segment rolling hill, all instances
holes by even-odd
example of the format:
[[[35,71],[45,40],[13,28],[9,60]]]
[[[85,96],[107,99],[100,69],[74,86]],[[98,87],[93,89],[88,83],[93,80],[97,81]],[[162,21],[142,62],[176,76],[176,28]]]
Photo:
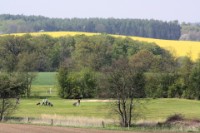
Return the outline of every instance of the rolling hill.
[[[161,47],[170,51],[177,57],[184,56],[191,56],[192,59],[195,60],[199,57],[200,49],[200,42],[188,41],[169,40],[156,39],[150,38],[139,37],[131,36],[113,35],[111,36],[118,37],[129,37],[135,40],[149,42],[153,42],[160,46]],[[83,34],[88,36],[97,35],[101,33],[97,33],[79,32],[34,32],[29,34],[36,36],[44,34],[51,35],[49,36],[55,37],[68,36],[81,35]],[[25,34],[27,33],[17,33],[15,34],[9,34],[12,35],[18,35],[20,36]]]

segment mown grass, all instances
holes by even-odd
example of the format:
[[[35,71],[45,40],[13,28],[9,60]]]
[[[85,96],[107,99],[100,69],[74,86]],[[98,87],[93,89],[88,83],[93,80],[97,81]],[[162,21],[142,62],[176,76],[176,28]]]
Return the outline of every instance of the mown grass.
[[[39,72],[34,80],[32,84],[31,95],[31,97],[37,98],[41,98],[58,97],[57,81],[56,76],[56,72]]]
[[[19,107],[12,116],[16,117],[31,118],[41,118],[41,121],[47,119],[53,119],[64,120],[68,122],[67,126],[71,125],[82,126],[83,124],[91,126],[95,124],[99,126],[96,127],[101,127],[101,121],[103,121],[107,124],[105,129],[120,130],[125,130],[113,125],[118,124],[118,117],[112,111],[112,104],[113,100],[105,102],[101,100],[94,101],[94,99],[86,100],[85,99],[81,100],[81,106],[75,108],[72,104],[78,100],[70,100],[62,99],[58,97],[58,92],[56,84],[51,84],[56,82],[55,77],[56,73],[38,73],[37,79],[41,82],[35,82],[32,87],[32,98],[27,99],[23,97],[20,101]],[[142,99],[142,107],[139,111],[142,115],[136,122],[143,123],[149,123],[162,122],[166,120],[168,116],[175,114],[182,114],[184,117],[192,119],[200,119],[200,101],[195,100],[177,99],[168,99],[170,98],[164,99]],[[157,130],[162,131],[160,130],[173,130],[164,127],[156,127],[158,126],[149,127],[143,126],[145,127],[140,127],[130,128],[130,130],[137,130],[141,131],[142,130],[146,131],[153,130],[151,131]],[[54,105],[53,107],[45,106],[37,106],[36,103],[41,102],[44,98],[48,98],[49,101]],[[51,87],[51,94],[49,91]],[[179,129],[172,129],[176,131]],[[111,124],[109,127],[109,123]]]
[[[58,96],[58,90],[56,85],[32,85],[31,93],[31,97],[36,98],[46,98],[50,97],[53,98],[57,98]]]
[[[72,104],[77,101],[75,100],[68,100],[56,98],[49,98],[48,101],[52,102],[54,106],[53,107],[45,106],[39,105],[41,106],[37,106],[36,103],[40,102],[43,100],[38,98],[39,99],[22,99],[20,103],[20,105],[18,109],[15,113],[14,116],[21,117],[41,117],[44,115],[50,115],[67,116],[86,117],[105,118],[108,116],[109,109],[108,106],[109,106],[108,103],[104,102],[93,102],[81,101],[81,106],[77,107],[74,107]]]
[[[75,107],[72,105],[75,100],[69,100],[61,99],[57,97],[51,98],[53,97],[49,97],[49,101],[53,103],[54,105],[53,107],[41,106],[36,106],[36,102],[41,102],[43,100],[38,98],[32,99],[22,99],[20,105],[18,109],[15,113],[14,116],[23,117],[40,117],[43,115],[48,115],[69,116],[84,117],[105,118],[116,118],[114,114],[112,113],[111,112],[111,102],[93,101],[82,100],[81,102],[81,106],[77,107]],[[141,110],[142,114],[142,117],[138,120],[143,121],[151,121],[155,122],[159,121],[163,121],[170,115],[182,113],[186,118],[191,118],[200,119],[200,101],[191,100],[179,99],[152,99],[150,100],[144,100],[142,105],[146,107]]]
[[[56,79],[56,72],[41,72],[37,73],[37,75],[32,84],[33,85],[50,85],[48,86],[52,85],[56,85],[57,84]]]
[[[182,114],[187,118],[195,118],[200,119],[200,101],[192,100],[183,99],[169,98],[165,98],[167,99],[161,98],[163,99],[152,99],[146,102],[146,110],[144,110],[144,113],[147,120],[150,120],[155,121],[159,120],[161,121],[166,119],[169,115],[178,114]]]

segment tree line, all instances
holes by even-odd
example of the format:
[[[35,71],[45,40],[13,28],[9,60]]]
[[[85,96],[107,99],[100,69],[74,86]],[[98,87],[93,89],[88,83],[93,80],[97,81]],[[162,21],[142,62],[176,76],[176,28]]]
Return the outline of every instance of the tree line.
[[[187,40],[200,41],[200,23],[182,23],[181,26],[182,27],[181,30],[182,36],[181,34],[180,40]]]
[[[4,15],[0,15],[0,33],[8,33],[27,32],[50,31],[79,31],[90,32],[107,33],[112,34],[129,35],[145,37],[164,39],[173,40],[177,40],[180,38],[181,34],[181,27],[177,21],[166,22],[157,20],[135,19],[124,19],[106,18],[108,19],[100,18],[75,18],[69,19],[49,18],[41,16],[32,16],[16,15],[2,14]]]
[[[35,76],[35,72],[58,71],[58,79],[60,87],[59,94],[62,98],[74,98],[81,97],[85,98],[102,97],[111,97],[106,90],[111,87],[106,86],[107,78],[108,76],[104,76],[115,68],[111,69],[116,62],[127,62],[116,65],[120,68],[127,63],[130,69],[135,69],[144,81],[141,88],[137,92],[140,98],[147,97],[159,98],[174,97],[196,99],[200,99],[199,76],[198,78],[199,66],[199,60],[195,61],[195,62],[191,60],[190,56],[177,58],[173,56],[173,54],[166,50],[161,48],[153,43],[140,42],[129,38],[116,38],[105,34],[90,36],[80,35],[55,38],[47,35],[33,36],[27,34],[23,36],[0,36],[0,71],[9,73],[18,72],[23,73],[24,77],[26,80],[26,88],[24,96],[29,97],[31,92],[31,83]]]

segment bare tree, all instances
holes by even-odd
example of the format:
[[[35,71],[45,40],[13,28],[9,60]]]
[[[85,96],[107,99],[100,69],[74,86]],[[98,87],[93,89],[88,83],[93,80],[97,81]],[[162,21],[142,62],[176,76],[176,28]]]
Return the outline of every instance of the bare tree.
[[[143,72],[139,70],[135,69],[129,64],[128,60],[123,58],[116,61],[115,61],[109,69],[106,69],[106,73],[108,76],[109,87],[110,93],[114,99],[115,97],[116,99],[116,100],[114,104],[114,110],[120,117],[120,125],[124,127],[128,127],[131,126],[132,121],[133,117],[136,114],[133,114],[135,107],[136,103],[134,103],[134,100],[137,98],[143,97],[144,95],[144,79]]]

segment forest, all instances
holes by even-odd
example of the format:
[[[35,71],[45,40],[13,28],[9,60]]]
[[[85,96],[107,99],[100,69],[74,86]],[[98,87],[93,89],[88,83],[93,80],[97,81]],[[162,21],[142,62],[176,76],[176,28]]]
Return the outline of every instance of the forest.
[[[200,23],[184,23],[180,26],[182,27],[181,30],[182,36],[181,34],[180,40],[187,40],[200,41]]]
[[[194,99],[200,99],[200,92],[199,88],[200,84],[200,59],[193,61],[189,55],[186,57],[175,57],[168,51],[159,47],[156,44],[137,41],[129,38],[117,38],[105,34],[90,36],[80,35],[55,38],[47,35],[36,36],[32,36],[29,34],[22,36],[9,35],[0,37],[0,71],[3,72],[13,73],[18,72],[27,72],[27,82],[33,75],[30,73],[41,72],[58,72],[59,96],[63,98],[103,98],[114,97],[112,89],[116,82],[122,84],[126,81],[125,84],[132,83],[136,88],[133,95],[140,98],[148,97],[153,98],[163,98],[172,97]],[[29,96],[31,91],[28,90],[23,94]],[[119,77],[124,77],[123,83]],[[133,73],[132,77],[130,77],[129,73]],[[27,88],[31,88],[28,85]]]
[[[10,33],[29,32],[50,31],[82,31],[87,32],[106,33],[111,34],[128,35],[145,37],[162,39],[173,40],[179,40],[179,39],[181,35],[181,27],[178,21],[173,21],[167,22],[156,20],[150,19],[152,20],[142,19],[126,19],[106,18],[108,19],[100,18],[73,18],[69,19],[69,18],[64,19],[58,18],[49,18],[41,16],[31,16],[17,15],[3,14],[5,15],[0,15],[0,32],[1,34]]]
[[[137,19],[124,19],[106,18],[108,19],[100,18],[70,18],[72,19],[51,18],[40,16],[30,16],[18,15],[2,14],[0,17],[0,34],[6,34],[15,33],[28,32],[51,31],[77,31],[90,32],[103,33],[114,34],[134,36],[139,36],[143,37],[163,39],[172,40],[185,40],[200,41],[200,23],[188,23],[182,22],[181,25],[178,21],[174,21],[166,22],[157,20]]]

